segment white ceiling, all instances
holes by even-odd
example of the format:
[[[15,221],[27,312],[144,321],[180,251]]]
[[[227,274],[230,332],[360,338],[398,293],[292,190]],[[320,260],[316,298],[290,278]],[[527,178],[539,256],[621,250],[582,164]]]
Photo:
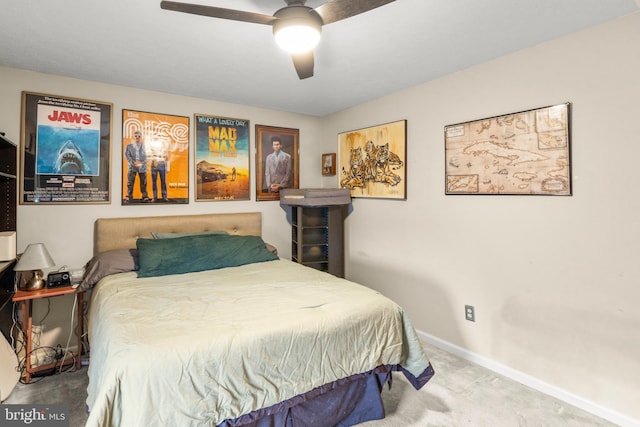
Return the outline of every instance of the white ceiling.
[[[170,93],[321,116],[385,95],[596,24],[639,11],[640,0],[399,0],[363,14],[325,26],[320,44],[315,51],[315,76],[302,81],[298,79],[289,56],[275,45],[270,26],[223,20],[162,10],[159,0],[0,0],[0,65],[89,80]],[[194,3],[251,11],[270,15],[286,4],[281,0],[188,0]],[[316,7],[327,0],[309,0],[306,5]]]

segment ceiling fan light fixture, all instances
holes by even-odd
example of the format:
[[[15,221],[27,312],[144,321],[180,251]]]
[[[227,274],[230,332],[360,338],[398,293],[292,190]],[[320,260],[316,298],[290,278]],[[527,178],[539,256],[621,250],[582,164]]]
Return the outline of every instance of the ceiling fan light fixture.
[[[312,9],[305,6],[290,6],[276,12],[274,15],[277,19],[273,25],[273,32],[277,45],[289,53],[295,54],[304,53],[310,51],[319,43],[322,24],[322,18]]]
[[[313,28],[307,26],[297,25],[295,26],[289,26],[282,29],[275,34],[275,40],[279,47],[290,53],[294,54],[307,52],[313,49],[318,43],[320,39],[320,33]]]

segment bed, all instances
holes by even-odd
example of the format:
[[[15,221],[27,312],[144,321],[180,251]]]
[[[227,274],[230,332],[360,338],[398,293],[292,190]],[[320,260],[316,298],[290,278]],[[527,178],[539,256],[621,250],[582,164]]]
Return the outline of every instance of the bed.
[[[380,393],[386,383],[391,384],[392,372],[402,372],[417,390],[435,374],[406,315],[398,305],[369,288],[278,257],[276,250],[261,239],[262,213],[241,213],[97,219],[94,232],[94,257],[89,261],[81,290],[91,290],[88,318],[90,357],[87,408],[89,412],[87,426],[346,426],[385,417]]]

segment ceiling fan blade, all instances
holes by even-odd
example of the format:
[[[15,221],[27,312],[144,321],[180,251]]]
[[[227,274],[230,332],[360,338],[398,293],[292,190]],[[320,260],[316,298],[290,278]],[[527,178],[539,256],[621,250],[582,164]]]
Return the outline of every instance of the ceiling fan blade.
[[[210,17],[261,24],[270,25],[276,20],[273,16],[251,12],[208,6],[186,3],[163,0],[160,5],[162,9],[186,13]]]
[[[396,0],[331,0],[313,9],[321,16],[324,25],[334,22],[342,20],[368,11],[392,2]]]
[[[297,54],[292,54],[293,62],[297,73],[300,79],[305,79],[313,76],[314,66],[314,56],[313,51]]]

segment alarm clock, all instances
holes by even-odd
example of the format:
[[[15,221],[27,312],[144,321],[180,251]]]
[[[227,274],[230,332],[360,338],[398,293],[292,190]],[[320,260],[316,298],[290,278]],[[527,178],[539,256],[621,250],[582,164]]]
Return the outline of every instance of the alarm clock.
[[[71,277],[69,271],[63,271],[61,272],[53,272],[48,274],[47,279],[47,288],[55,288],[69,286],[71,285]]]

